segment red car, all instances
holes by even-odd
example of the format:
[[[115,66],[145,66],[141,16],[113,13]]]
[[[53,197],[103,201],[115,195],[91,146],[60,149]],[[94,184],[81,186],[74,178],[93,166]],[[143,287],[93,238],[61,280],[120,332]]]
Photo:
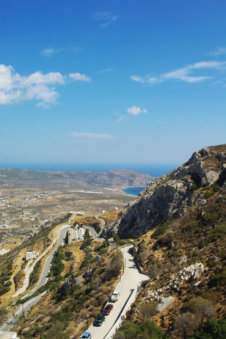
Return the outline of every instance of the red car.
[[[108,316],[111,311],[113,307],[113,304],[108,304],[105,308],[102,313],[106,316],[107,314]]]

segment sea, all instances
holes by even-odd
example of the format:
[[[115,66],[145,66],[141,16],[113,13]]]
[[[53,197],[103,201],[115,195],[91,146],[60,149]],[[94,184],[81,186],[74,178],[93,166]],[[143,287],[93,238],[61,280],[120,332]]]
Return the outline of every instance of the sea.
[[[0,168],[29,169],[33,170],[52,171],[64,171],[68,170],[83,171],[96,171],[119,170],[132,170],[137,172],[144,173],[148,174],[153,177],[158,177],[162,175],[166,174],[170,172],[174,169],[180,165],[178,164],[165,164],[167,163],[161,164],[134,164],[130,163],[126,164],[92,164],[86,163],[82,164],[70,163],[0,163]],[[138,196],[139,194],[145,187],[129,187],[124,190],[125,193],[134,195]]]
[[[138,196],[140,192],[144,190],[146,187],[129,187],[125,189],[122,190],[127,194],[134,195],[134,196]]]

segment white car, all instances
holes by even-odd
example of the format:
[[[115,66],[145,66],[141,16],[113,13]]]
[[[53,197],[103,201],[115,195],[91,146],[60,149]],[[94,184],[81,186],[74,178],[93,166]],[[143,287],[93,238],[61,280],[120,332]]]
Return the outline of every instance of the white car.
[[[82,336],[81,335],[80,339],[92,339],[92,336],[90,332],[86,331],[87,332],[84,332]]]
[[[111,297],[110,298],[111,303],[112,302],[116,302],[119,298],[120,294],[118,291],[114,291]]]

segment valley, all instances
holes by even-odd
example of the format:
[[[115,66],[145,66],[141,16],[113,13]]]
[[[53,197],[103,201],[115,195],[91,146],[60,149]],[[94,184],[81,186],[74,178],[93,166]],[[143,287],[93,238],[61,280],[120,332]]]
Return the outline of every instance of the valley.
[[[58,172],[51,172],[27,170],[9,170],[0,169],[0,251],[11,249],[28,238],[36,234],[42,229],[49,226],[53,223],[57,223],[61,217],[74,211],[89,211],[100,212],[103,210],[111,210],[120,208],[133,201],[135,197],[125,194],[122,190],[126,186],[146,185],[153,179],[148,175],[125,170],[119,171],[97,172],[78,172],[74,171]]]
[[[2,330],[11,330],[16,332],[21,339],[32,338],[42,339],[47,338],[79,338],[85,330],[92,334],[93,339],[130,339],[135,332],[138,338],[187,338],[194,339],[205,338],[207,331],[217,333],[216,339],[224,339],[219,333],[225,333],[224,320],[226,312],[224,301],[225,269],[225,224],[226,220],[225,187],[226,172],[225,168],[226,154],[225,144],[213,147],[207,147],[195,152],[187,162],[170,173],[152,181],[137,198],[113,191],[122,197],[121,204],[108,206],[105,210],[100,199],[95,201],[99,205],[96,210],[93,204],[91,209],[80,208],[65,214],[60,218],[18,244],[10,251],[1,256],[0,267],[2,281],[0,301],[0,311],[2,315]],[[111,312],[99,327],[95,326],[98,316],[110,302],[110,297],[115,289],[120,293],[119,300],[114,304]],[[23,260],[27,253],[33,253],[34,259],[29,262]],[[86,194],[95,194],[90,191]],[[65,236],[70,230],[70,235]]]

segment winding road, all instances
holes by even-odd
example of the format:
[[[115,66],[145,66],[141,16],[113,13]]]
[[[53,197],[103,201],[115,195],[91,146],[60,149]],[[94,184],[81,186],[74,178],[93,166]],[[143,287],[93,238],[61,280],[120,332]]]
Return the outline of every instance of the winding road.
[[[45,285],[48,279],[48,273],[50,269],[51,263],[54,253],[63,243],[67,230],[67,229],[71,226],[66,224],[62,226],[60,230],[57,244],[53,251],[49,254],[46,260],[38,283],[36,287],[29,293],[25,295],[20,299],[23,299],[29,297],[37,291],[41,286]],[[1,332],[2,331],[9,331],[18,321],[20,316],[24,314],[27,314],[31,308],[32,307],[39,302],[42,297],[48,292],[46,291],[34,297],[29,300],[22,305],[19,306],[14,313],[12,317],[9,318],[7,322],[0,327]],[[32,271],[32,269],[29,273],[25,279],[22,289],[18,290],[17,295],[25,291],[28,285],[27,280],[29,284],[29,276]],[[46,250],[42,255],[42,256],[37,259],[30,267],[33,267],[35,263],[49,251],[49,247],[47,252]],[[50,246],[52,247],[55,243],[56,243],[57,239],[54,239],[54,240]],[[14,296],[16,296],[15,293]]]
[[[128,246],[121,248],[124,260],[124,271],[115,289],[120,293],[119,300],[115,303],[111,312],[105,319],[104,323],[99,327],[95,327],[91,325],[88,330],[92,335],[92,339],[111,339],[117,329],[120,325],[122,318],[135,300],[138,289],[142,282],[149,279],[146,275],[139,273],[133,258],[130,252],[131,246]],[[48,279],[48,274],[55,251],[62,245],[67,231],[71,225],[65,223],[60,230],[58,240],[54,239],[52,246],[57,242],[57,244],[53,251],[49,254],[45,262],[41,276],[37,285],[31,292],[23,296],[23,298],[29,297],[38,290],[41,286],[45,285]],[[40,301],[40,299],[48,292],[46,291],[30,299],[22,305],[19,306],[15,311],[13,315],[0,329],[2,331],[8,331],[19,321],[19,317],[24,314],[27,314],[31,308]],[[102,241],[105,239],[99,237],[93,228],[89,226],[83,226],[84,228],[89,230],[94,239]],[[100,223],[104,226],[104,220]],[[100,220],[99,216],[94,216],[96,217]]]
[[[92,335],[92,339],[108,339],[112,338],[116,330],[120,325],[123,317],[126,313],[132,304],[135,300],[138,289],[142,282],[149,279],[149,277],[143,274],[139,273],[138,269],[130,252],[131,246],[127,246],[121,249],[123,255],[124,261],[124,271],[122,276],[120,280],[115,289],[115,290],[119,291],[120,295],[119,300],[113,304],[113,308],[110,314],[104,318],[105,320],[100,327],[96,327],[91,325],[88,330]]]
[[[66,233],[70,225],[65,225],[61,227],[57,244],[53,251],[52,251],[46,259],[40,278],[37,285],[36,286],[32,291],[21,298],[22,299],[26,298],[30,296],[35,293],[38,289],[47,283],[48,279],[48,274],[50,270],[51,264],[54,254],[63,243],[66,235]],[[55,241],[56,243],[56,238]]]

